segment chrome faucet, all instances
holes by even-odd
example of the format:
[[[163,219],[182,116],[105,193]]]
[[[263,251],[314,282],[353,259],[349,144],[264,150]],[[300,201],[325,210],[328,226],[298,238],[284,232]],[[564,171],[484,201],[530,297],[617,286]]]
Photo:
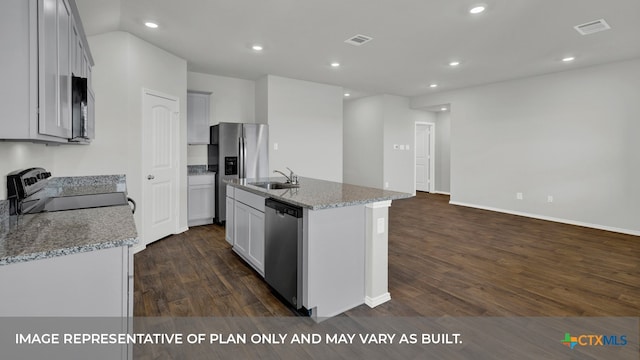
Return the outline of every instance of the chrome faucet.
[[[288,176],[284,173],[283,172],[278,170],[274,170],[274,173],[279,173],[283,175],[287,180],[286,183],[287,183],[295,185],[299,184],[298,177],[291,169],[287,167],[287,168],[290,172],[289,176]]]

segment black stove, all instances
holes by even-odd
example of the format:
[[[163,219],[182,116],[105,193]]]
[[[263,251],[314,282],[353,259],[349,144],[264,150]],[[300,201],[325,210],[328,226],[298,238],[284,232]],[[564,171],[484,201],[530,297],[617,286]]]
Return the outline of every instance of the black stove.
[[[48,180],[51,176],[51,173],[42,168],[31,168],[23,170],[19,170],[12,172],[7,175],[7,197],[10,202],[10,215],[14,215],[22,213],[22,206],[25,199],[27,199],[38,192],[47,184]]]

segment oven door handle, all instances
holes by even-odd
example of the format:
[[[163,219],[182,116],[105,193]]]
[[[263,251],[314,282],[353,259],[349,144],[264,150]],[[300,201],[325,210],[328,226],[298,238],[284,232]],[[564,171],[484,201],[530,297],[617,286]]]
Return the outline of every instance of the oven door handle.
[[[132,198],[128,197],[127,196],[127,201],[132,204],[132,213],[135,214],[136,208],[136,203]]]

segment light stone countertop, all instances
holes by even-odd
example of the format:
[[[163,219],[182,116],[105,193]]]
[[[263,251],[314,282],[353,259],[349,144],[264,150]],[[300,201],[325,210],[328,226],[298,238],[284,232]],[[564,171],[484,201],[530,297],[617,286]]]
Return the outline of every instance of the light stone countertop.
[[[269,190],[249,184],[251,183],[269,181],[284,182],[286,179],[281,177],[277,178],[273,178],[255,179],[225,179],[227,184],[265,197],[269,197],[313,210],[333,208],[364,204],[388,200],[394,200],[412,197],[412,194],[379,189],[310,178],[299,177],[300,188]]]
[[[188,165],[188,176],[205,175],[215,175],[215,172],[211,172],[207,170],[207,165]]]
[[[129,205],[116,206],[86,209],[40,213],[27,215],[13,216],[6,220],[2,227],[9,231],[0,232],[0,265],[28,261],[108,248],[133,245],[137,243],[137,231]]]
[[[130,205],[117,206],[39,213],[34,214],[0,217],[0,266],[9,264],[122,246],[132,246],[139,241]],[[53,178],[38,196],[64,196],[96,194],[110,192],[126,192],[126,180],[124,175],[109,175],[105,176],[97,176]]]

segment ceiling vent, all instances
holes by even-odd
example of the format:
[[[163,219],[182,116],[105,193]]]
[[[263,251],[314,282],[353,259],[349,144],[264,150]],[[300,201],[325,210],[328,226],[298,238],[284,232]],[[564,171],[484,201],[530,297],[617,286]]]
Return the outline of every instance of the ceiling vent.
[[[365,35],[359,34],[345,40],[345,43],[356,46],[360,46],[372,40],[373,40],[373,38]]]
[[[582,35],[589,35],[594,33],[603,31],[611,29],[611,28],[603,18],[598,20],[592,21],[587,23],[575,26],[573,27]]]

